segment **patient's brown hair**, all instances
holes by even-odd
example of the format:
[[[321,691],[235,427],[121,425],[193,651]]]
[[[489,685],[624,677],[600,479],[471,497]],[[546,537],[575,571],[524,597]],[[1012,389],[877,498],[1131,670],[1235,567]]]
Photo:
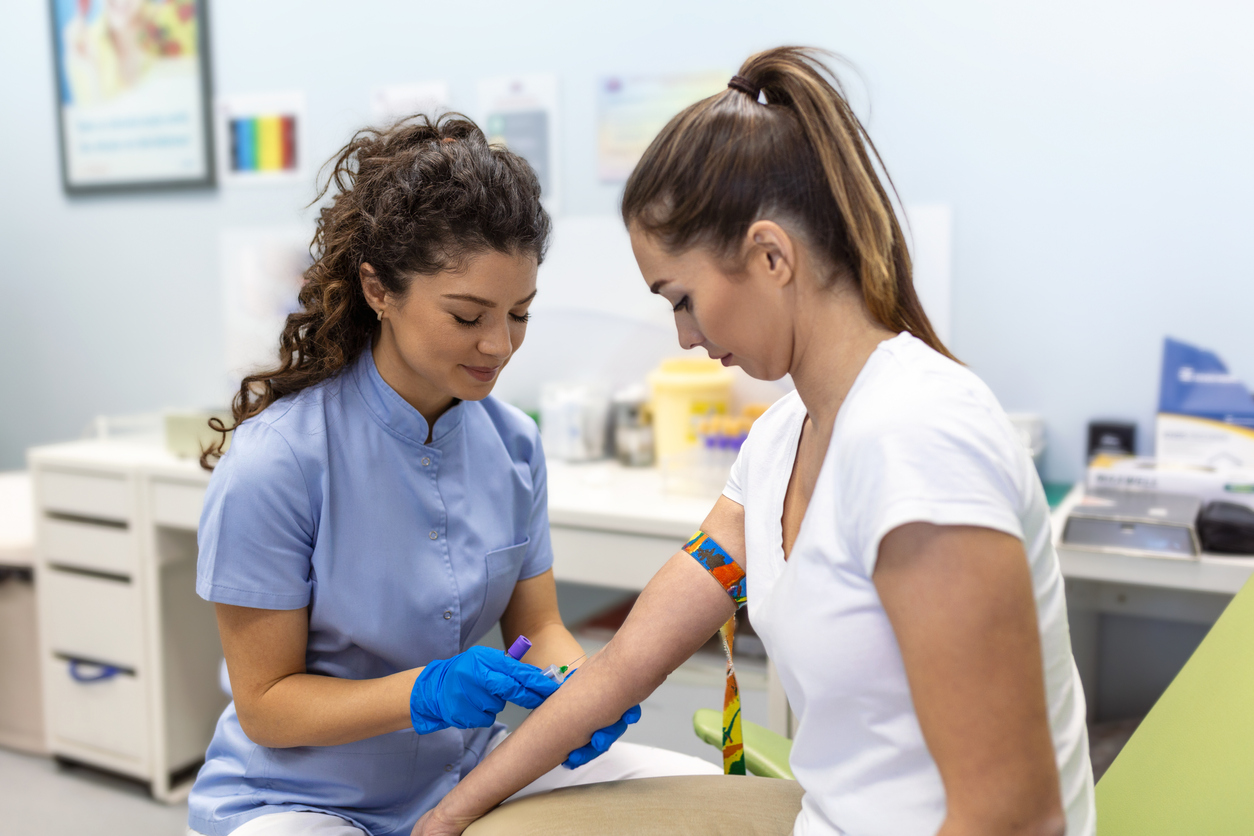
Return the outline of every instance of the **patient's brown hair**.
[[[653,236],[672,253],[701,245],[726,258],[735,258],[750,224],[765,217],[793,226],[826,262],[832,283],[847,275],[859,288],[868,310],[879,323],[894,331],[908,331],[945,356],[954,358],[937,336],[914,290],[909,254],[888,193],[874,168],[880,157],[819,50],[781,46],[750,57],[739,70],[736,86],[692,105],[675,117],[652,142],[627,182],[622,204],[623,220]],[[750,91],[760,89],[763,104]]]

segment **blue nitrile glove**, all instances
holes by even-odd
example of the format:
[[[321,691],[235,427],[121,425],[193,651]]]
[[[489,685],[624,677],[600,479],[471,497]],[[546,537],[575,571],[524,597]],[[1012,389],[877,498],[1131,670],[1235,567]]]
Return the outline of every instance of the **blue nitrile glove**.
[[[570,753],[562,765],[571,769],[585,765],[606,752],[625,732],[628,726],[637,722],[641,716],[641,706],[636,705],[626,711],[619,721],[593,733],[590,743]],[[573,676],[576,671],[571,671],[566,680]]]
[[[502,651],[474,645],[466,651],[448,659],[433,661],[420,673],[411,691],[410,712],[413,727],[420,735],[451,727],[464,729],[490,726],[507,701],[531,709],[538,706],[559,687],[545,676],[537,667],[516,661]]]

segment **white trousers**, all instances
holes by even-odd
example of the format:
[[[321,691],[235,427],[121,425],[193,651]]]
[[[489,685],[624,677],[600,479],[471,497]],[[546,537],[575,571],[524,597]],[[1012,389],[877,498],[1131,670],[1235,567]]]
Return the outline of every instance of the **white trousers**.
[[[618,741],[604,754],[584,766],[574,769],[558,766],[511,797],[516,798],[566,787],[610,781],[662,776],[705,774],[722,774],[720,768],[704,760],[668,750]],[[282,812],[264,815],[247,822],[232,832],[231,836],[367,836],[362,830],[338,816],[315,812]],[[488,753],[502,742],[507,735],[501,734],[492,739],[488,747]],[[186,836],[203,836],[189,828]]]

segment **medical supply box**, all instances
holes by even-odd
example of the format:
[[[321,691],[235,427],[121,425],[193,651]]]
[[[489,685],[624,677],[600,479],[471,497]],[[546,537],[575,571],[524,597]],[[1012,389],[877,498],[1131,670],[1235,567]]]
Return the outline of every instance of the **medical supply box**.
[[[1240,467],[1254,469],[1254,398],[1248,388],[1231,374],[1221,359],[1214,353],[1169,338],[1165,340],[1162,367],[1159,412],[1156,422],[1156,457],[1161,463],[1212,467]]]
[[[1242,504],[1254,510],[1254,468],[1212,467],[1163,463],[1153,458],[1108,455],[1097,455],[1088,466],[1085,485],[1089,491],[1109,490],[1182,494],[1197,498],[1204,503],[1218,501]]]

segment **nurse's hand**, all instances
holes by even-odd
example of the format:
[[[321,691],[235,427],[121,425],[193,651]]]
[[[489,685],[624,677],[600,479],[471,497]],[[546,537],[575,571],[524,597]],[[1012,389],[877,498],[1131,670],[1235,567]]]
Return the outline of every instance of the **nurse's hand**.
[[[441,816],[438,806],[429,811],[420,818],[411,830],[411,836],[459,836],[474,820],[464,822],[455,822],[447,820]]]
[[[625,732],[628,725],[636,723],[641,717],[641,706],[636,705],[623,714],[621,720],[593,733],[590,743],[570,753],[567,759],[563,762],[562,766],[573,769],[586,764],[607,751]]]
[[[420,735],[451,727],[465,729],[490,726],[507,701],[528,708],[536,708],[559,687],[534,666],[516,661],[500,650],[476,646],[449,659],[433,661],[419,675],[411,691],[410,714],[413,727]]]
[[[589,743],[570,753],[561,766],[572,769],[585,765],[607,751],[625,732],[628,726],[637,722],[641,716],[641,706],[636,705],[626,711],[618,722],[594,732]],[[579,669],[571,671],[564,681],[568,681]]]

